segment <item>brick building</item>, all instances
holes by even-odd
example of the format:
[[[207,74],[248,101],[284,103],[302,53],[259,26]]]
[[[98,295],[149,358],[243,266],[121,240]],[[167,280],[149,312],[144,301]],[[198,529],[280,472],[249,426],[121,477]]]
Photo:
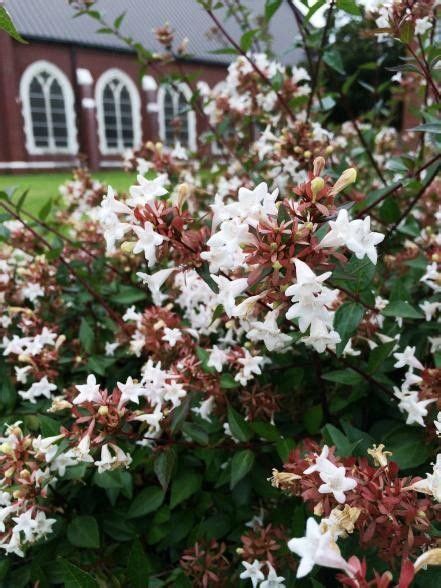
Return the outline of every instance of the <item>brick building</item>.
[[[126,14],[121,26],[121,33],[132,38],[151,51],[162,51],[153,33],[153,29],[168,22],[176,32],[176,43],[188,37],[188,52],[192,57],[150,70],[142,76],[136,56],[127,46],[112,35],[98,33],[99,23],[85,15],[73,19],[74,11],[65,0],[10,0],[6,5],[18,30],[29,43],[21,45],[0,30],[0,172],[71,168],[83,154],[93,169],[121,166],[121,154],[129,148],[139,146],[142,141],[159,139],[169,144],[177,139],[171,123],[177,115],[181,120],[179,141],[191,149],[197,149],[199,135],[205,130],[203,117],[188,108],[186,99],[192,94],[190,88],[184,84],[169,86],[163,82],[167,75],[182,68],[194,82],[201,80],[212,86],[224,78],[229,56],[212,53],[223,45],[221,38],[213,32],[213,22],[195,0],[98,0],[97,7],[110,24],[125,10]],[[292,45],[297,32],[289,7],[282,5],[271,22],[275,54],[285,54],[285,60],[294,63],[300,58],[296,51],[285,52]],[[231,17],[224,21],[229,34],[238,41],[242,33],[237,22]],[[264,0],[251,0],[247,3],[255,15],[263,14]]]

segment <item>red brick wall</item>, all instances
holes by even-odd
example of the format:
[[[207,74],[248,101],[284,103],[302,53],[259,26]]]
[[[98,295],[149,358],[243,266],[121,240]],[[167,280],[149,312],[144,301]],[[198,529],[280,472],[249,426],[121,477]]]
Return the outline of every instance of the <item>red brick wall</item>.
[[[138,89],[141,101],[142,136],[143,140],[157,140],[157,127],[152,120],[157,114],[147,112],[146,94],[142,89],[139,78],[139,68],[136,58],[133,54],[44,42],[32,41],[26,46],[12,40],[6,35],[0,33],[0,131],[2,138],[7,138],[0,141],[0,171],[2,171],[1,163],[18,161],[27,162],[64,162],[68,168],[73,166],[76,157],[68,155],[30,155],[26,152],[24,126],[19,94],[20,77],[28,66],[37,60],[47,60],[60,68],[69,79],[75,95],[76,107],[76,124],[79,147],[79,153],[90,157],[93,164],[93,155],[90,151],[90,138],[86,140],[85,133],[90,131],[90,125],[83,119],[85,115],[81,106],[81,98],[84,89],[77,85],[76,70],[82,68],[89,70],[93,78],[92,97],[95,92],[95,83],[104,72],[111,68],[119,68],[132,78]],[[189,64],[182,65],[183,70],[193,78],[194,82],[204,79],[211,87],[226,76],[224,66]],[[178,70],[176,65],[170,64],[148,72],[158,83],[163,74]],[[97,151],[99,166],[102,161],[122,161],[119,156],[102,155]],[[206,130],[205,120],[201,115],[197,115],[197,128],[198,134]],[[94,136],[94,139],[98,147],[98,137]]]

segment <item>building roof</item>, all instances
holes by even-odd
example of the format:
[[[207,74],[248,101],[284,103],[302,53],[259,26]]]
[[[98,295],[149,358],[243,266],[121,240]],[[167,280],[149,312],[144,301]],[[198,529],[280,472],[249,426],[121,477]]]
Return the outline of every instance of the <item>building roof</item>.
[[[96,7],[103,15],[106,21],[112,23],[123,12],[127,13],[121,25],[121,33],[130,36],[149,50],[159,52],[163,49],[155,39],[153,29],[168,22],[176,32],[176,40],[178,44],[185,36],[189,39],[188,50],[192,60],[223,64],[231,61],[232,55],[215,55],[213,51],[227,46],[222,38],[213,34],[213,22],[196,0],[97,0]],[[117,50],[127,50],[127,46],[113,35],[96,32],[102,26],[86,14],[73,19],[75,12],[66,0],[7,0],[6,5],[19,32],[26,38],[33,40],[42,40]],[[301,53],[292,46],[299,32],[289,6],[284,2],[271,20],[270,32],[273,38],[273,51],[286,63],[296,63],[300,58]],[[226,10],[215,11],[223,21],[230,35],[237,41],[241,38],[241,31],[233,17],[226,18]],[[253,17],[263,15],[265,0],[246,0],[245,4],[252,10]]]

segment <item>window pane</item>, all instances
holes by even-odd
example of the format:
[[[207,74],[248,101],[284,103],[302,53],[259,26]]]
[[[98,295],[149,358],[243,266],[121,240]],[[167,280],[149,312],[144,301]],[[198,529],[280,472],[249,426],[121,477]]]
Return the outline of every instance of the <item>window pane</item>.
[[[188,146],[189,133],[188,122],[188,113],[189,107],[183,93],[179,91],[178,102],[178,114],[180,122],[179,135],[178,133],[179,140],[184,146]]]
[[[132,107],[130,95],[125,85],[121,90],[120,97],[120,115],[122,134],[122,139],[124,148],[130,147],[134,147],[134,133],[133,126]]]
[[[35,143],[37,147],[47,147],[49,143],[47,118],[43,90],[40,82],[37,78],[33,78],[29,89],[30,109],[32,125],[32,131]]]
[[[55,78],[50,85],[50,107],[52,123],[52,130],[55,146],[63,148],[67,147],[68,139],[67,125],[64,98],[61,86]]]
[[[112,89],[111,82],[105,86],[103,94],[104,125],[105,137],[107,148],[113,148],[117,147],[118,140],[117,133],[117,125],[116,112],[115,97]]]

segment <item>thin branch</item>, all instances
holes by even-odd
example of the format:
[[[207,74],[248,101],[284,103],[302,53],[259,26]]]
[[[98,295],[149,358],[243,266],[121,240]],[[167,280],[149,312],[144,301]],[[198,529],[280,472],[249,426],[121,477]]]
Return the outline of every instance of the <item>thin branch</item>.
[[[310,116],[315,92],[317,91],[321,65],[326,43],[327,43],[328,34],[331,26],[333,9],[335,4],[335,0],[331,0],[328,10],[327,18],[325,26],[323,32],[320,45],[318,59],[313,79],[307,107],[307,113],[306,120],[308,121]]]
[[[397,185],[393,187],[381,196],[371,204],[363,209],[358,213],[356,218],[359,218],[363,216],[372,209],[376,207],[380,203],[397,190],[403,187],[404,184],[404,177]],[[421,173],[423,171],[431,165],[441,158],[441,155],[438,154],[431,159],[414,172],[408,172],[405,178],[414,178],[418,177]]]
[[[275,93],[280,104],[290,118],[295,121],[296,119],[289,105],[279,91],[275,90],[269,78],[264,73],[246,53],[234,39],[230,35],[216,16],[209,8],[205,10],[221,32],[236,51],[246,59],[253,69],[259,76],[265,84],[269,86]]]
[[[62,255],[58,256],[59,261],[63,264],[71,275],[76,278],[95,300],[105,309],[108,314],[115,322],[121,326],[125,326],[122,319],[107,303],[101,295],[97,292],[76,272]],[[50,251],[53,251],[51,244],[41,235],[26,223],[15,211],[10,209],[3,201],[0,201],[0,206],[10,214],[17,220],[21,222],[28,231]]]
[[[411,200],[409,204],[392,227],[385,236],[385,241],[391,236],[400,224],[408,215],[412,210],[419,200],[424,194],[427,189],[435,178],[438,172],[441,168],[441,164],[438,164],[412,200]]]

